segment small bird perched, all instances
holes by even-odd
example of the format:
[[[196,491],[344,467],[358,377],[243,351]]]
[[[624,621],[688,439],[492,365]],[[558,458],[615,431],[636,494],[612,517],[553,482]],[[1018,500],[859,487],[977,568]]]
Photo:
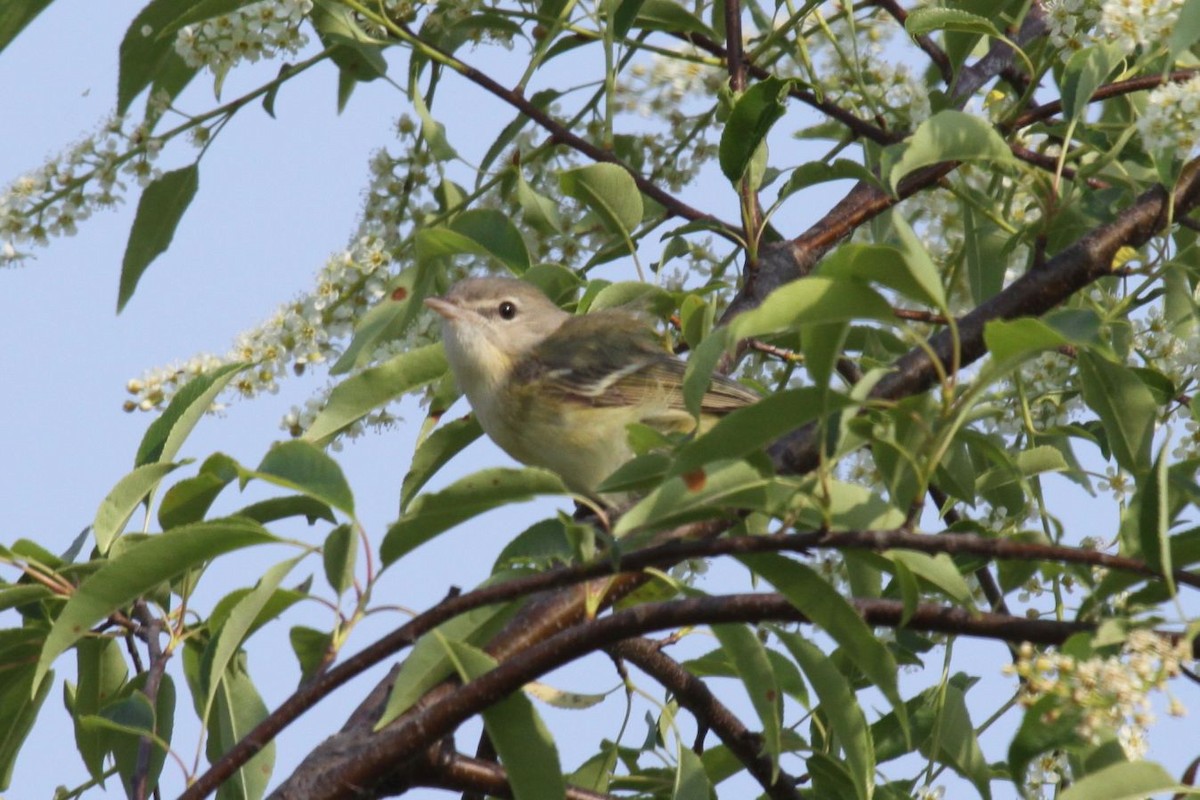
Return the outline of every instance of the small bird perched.
[[[664,432],[686,432],[695,427],[695,419],[685,408],[681,386],[686,365],[664,349],[652,327],[638,315],[618,310],[605,310],[578,317],[563,311],[535,286],[513,278],[469,278],[454,285],[444,296],[427,298],[424,303],[443,317],[442,330],[446,354],[457,383],[467,397],[484,431],[508,454],[524,464],[545,467],[559,474],[571,489],[594,496],[597,485],[634,455],[627,443],[627,425],[639,422]],[[702,401],[701,428],[710,426],[716,417],[757,401],[758,396],[730,379],[716,375]]]

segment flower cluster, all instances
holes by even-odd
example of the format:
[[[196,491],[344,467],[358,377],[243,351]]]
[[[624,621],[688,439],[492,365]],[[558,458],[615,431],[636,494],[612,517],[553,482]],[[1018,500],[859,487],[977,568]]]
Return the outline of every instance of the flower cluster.
[[[654,54],[648,64],[637,62],[629,69],[628,78],[622,76],[617,85],[617,92],[624,110],[637,113],[644,117],[655,118],[680,114],[679,107],[684,101],[697,98],[710,99],[717,95],[728,74],[712,63],[708,63],[706,55],[692,45],[680,46],[675,55]]]
[[[916,69],[906,63],[894,63],[890,60],[895,52],[894,42],[908,34],[887,13],[879,9],[856,17],[844,10],[839,2],[824,11],[831,14],[831,19],[809,38],[807,43],[815,69],[809,70],[805,77],[819,86],[818,95],[865,120],[882,121],[890,131],[908,131],[930,116],[931,110],[927,86]]]
[[[1155,153],[1164,153],[1167,157],[1182,160],[1190,158],[1200,144],[1195,122],[1200,114],[1200,74],[1184,82],[1167,83],[1149,92],[1145,109],[1136,124],[1146,150]]]
[[[1138,47],[1148,48],[1161,46],[1170,37],[1184,0],[1049,0],[1046,5],[1050,42],[1060,50],[1064,61],[1074,52],[1098,42],[1114,43],[1123,50],[1131,53]]]
[[[152,369],[127,385],[133,399],[125,405],[128,410],[160,408],[187,381],[227,363],[242,362],[253,364],[255,368],[242,374],[234,385],[244,397],[277,390],[277,377],[290,366],[295,370],[303,370],[306,365],[323,362],[338,351],[334,341],[345,337],[351,332],[356,315],[384,295],[391,256],[380,237],[362,236],[343,252],[332,256],[318,275],[315,288],[309,293],[281,306],[269,319],[257,327],[240,335],[232,349],[224,358],[197,356],[182,366],[174,365]]]
[[[233,66],[243,60],[254,62],[275,57],[281,53],[297,53],[309,40],[299,27],[312,9],[312,0],[264,0],[241,8],[232,12],[181,28],[176,35],[175,49],[189,66],[195,68],[209,67],[217,76],[222,76]],[[155,35],[154,30],[146,30],[145,35]]]
[[[1055,651],[1037,653],[1029,642],[1020,646],[1017,663],[1004,666],[1005,673],[1018,675],[1024,682],[1020,691],[1020,702],[1027,708],[1044,697],[1054,697],[1081,715],[1075,732],[1086,741],[1099,742],[1104,735],[1115,733],[1129,758],[1140,758],[1145,752],[1146,729],[1154,720],[1148,698],[1151,691],[1166,691],[1167,680],[1181,674],[1181,663],[1190,658],[1190,647],[1184,638],[1174,643],[1152,631],[1137,630],[1130,633],[1119,654],[1111,656],[1094,656],[1083,660]],[[1176,699],[1168,695],[1171,716],[1182,716],[1186,711]]]
[[[49,160],[38,169],[17,179],[0,193],[0,264],[18,262],[29,255],[22,247],[47,245],[50,237],[75,235],[77,225],[97,210],[113,207],[119,203],[126,188],[125,179],[131,179],[143,187],[159,175],[153,163],[161,147],[161,141],[151,137],[145,123],[127,126],[126,117],[114,116],[105,122],[96,133]]]

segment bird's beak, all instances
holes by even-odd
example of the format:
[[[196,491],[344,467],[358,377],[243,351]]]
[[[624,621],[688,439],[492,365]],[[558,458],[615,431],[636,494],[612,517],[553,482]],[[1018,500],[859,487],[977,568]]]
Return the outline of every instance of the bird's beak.
[[[463,318],[466,312],[463,308],[447,298],[435,296],[429,297],[424,300],[425,305],[447,320],[454,320]]]

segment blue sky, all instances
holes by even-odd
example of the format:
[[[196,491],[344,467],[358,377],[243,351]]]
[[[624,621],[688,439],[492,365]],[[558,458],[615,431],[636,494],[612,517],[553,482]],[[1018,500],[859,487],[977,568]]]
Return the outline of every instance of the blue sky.
[[[360,86],[343,115],[335,114],[336,74],[320,67],[291,82],[278,96],[275,119],[252,107],[227,126],[201,163],[200,189],[168,252],[152,265],[123,314],[115,315],[119,268],[137,197],[84,223],[76,236],[53,241],[23,267],[0,271],[0,370],[7,390],[0,394],[0,485],[5,501],[0,518],[0,543],[31,537],[52,551],[62,551],[92,518],[102,497],[127,470],[150,415],[122,412],[125,382],[145,369],[205,351],[223,352],[238,332],[255,324],[283,300],[304,289],[327,255],[343,246],[355,225],[371,149],[391,142],[390,126],[407,105],[398,91],[381,82]],[[96,128],[115,103],[117,45],[139,4],[58,1],[0,56],[0,184],[6,184]],[[495,552],[535,516],[511,513],[475,522],[426,546],[388,577],[380,589],[382,601],[421,609],[443,596],[451,585],[469,587],[485,577]],[[277,421],[325,378],[285,381],[281,394],[231,406],[224,416],[205,420],[182,455],[200,459],[218,449],[251,466],[282,433]],[[358,497],[362,519],[376,544],[397,510],[398,489],[412,448],[411,426],[350,444],[338,457]],[[86,778],[63,739],[71,730],[56,690],[18,765],[11,797],[48,797],[58,784],[73,786]],[[250,665],[272,707],[295,685],[297,671],[282,626],[251,650]],[[372,682],[364,680],[323,704],[308,722],[281,738],[280,774],[327,729],[339,724]],[[460,87],[461,103],[441,103],[457,112],[448,125],[451,142],[464,154],[483,152],[489,141],[467,141],[473,118],[503,124],[512,113]],[[1153,731],[1159,754],[1177,774],[1193,754],[1169,743],[1189,740],[1182,723],[1162,720]],[[613,686],[615,679],[598,659],[557,676],[557,685],[587,692]],[[252,584],[265,566],[289,554],[224,560],[220,577],[225,589]],[[478,466],[508,463],[494,448],[479,444],[463,455],[439,482]],[[232,74],[223,96],[228,99],[274,76],[274,63]],[[211,82],[202,75],[181,103],[190,110],[203,111],[211,102]],[[288,622],[328,628],[328,611],[306,604]],[[399,619],[393,613],[357,632],[352,649]],[[159,165],[166,170],[183,164],[195,151],[169,147]],[[979,651],[998,668],[1004,653],[994,644]],[[545,711],[553,726],[575,718],[561,712]],[[828,206],[830,200],[804,204],[809,215]],[[178,786],[178,773],[168,764],[167,786]],[[59,676],[72,672],[68,657],[59,663]],[[471,751],[475,744],[465,735],[459,747]],[[410,406],[407,418],[416,423],[420,411]],[[578,763],[578,755],[563,757],[568,768]],[[176,741],[192,740],[183,725]],[[0,624],[15,624],[12,615],[0,615]],[[793,219],[783,229],[801,230]]]

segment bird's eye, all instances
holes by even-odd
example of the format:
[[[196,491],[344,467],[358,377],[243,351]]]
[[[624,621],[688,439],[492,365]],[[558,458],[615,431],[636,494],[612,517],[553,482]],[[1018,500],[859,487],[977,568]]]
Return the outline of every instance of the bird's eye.
[[[517,315],[517,307],[512,301],[504,301],[499,304],[498,311],[500,317],[505,320],[511,320]]]

